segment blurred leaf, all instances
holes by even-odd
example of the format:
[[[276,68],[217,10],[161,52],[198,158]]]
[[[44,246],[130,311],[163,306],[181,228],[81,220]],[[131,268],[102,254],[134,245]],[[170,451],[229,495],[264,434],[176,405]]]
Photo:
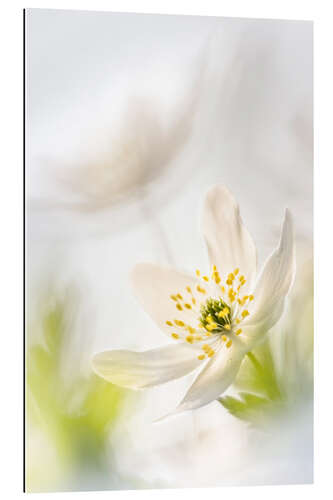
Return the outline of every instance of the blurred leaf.
[[[111,472],[107,470],[106,456],[109,443],[108,438],[114,424],[118,418],[124,401],[128,392],[113,385],[92,374],[87,378],[80,376],[78,368],[73,366],[72,377],[65,379],[62,372],[62,359],[67,346],[66,337],[70,332],[71,322],[68,326],[68,310],[72,304],[58,302],[51,310],[41,312],[40,322],[43,333],[43,343],[30,346],[27,353],[27,394],[26,398],[27,408],[27,425],[44,434],[54,452],[64,482],[67,474],[74,474],[74,470],[85,469],[86,465],[105,473],[108,478]],[[38,472],[32,476],[27,475],[28,491],[52,490],[52,473],[42,455],[37,457],[38,465],[27,462],[28,470],[36,469]],[[27,452],[32,451],[33,442],[28,432]]]

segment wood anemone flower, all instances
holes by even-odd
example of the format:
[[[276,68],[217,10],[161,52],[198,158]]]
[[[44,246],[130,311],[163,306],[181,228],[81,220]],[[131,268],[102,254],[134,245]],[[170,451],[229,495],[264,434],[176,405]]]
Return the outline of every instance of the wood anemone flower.
[[[99,353],[93,357],[92,366],[96,374],[117,385],[134,389],[141,389],[161,384],[188,374],[201,366],[201,370],[174,413],[195,409],[207,404],[216,399],[226,390],[236,377],[244,356],[262,342],[270,328],[279,320],[284,308],[285,300],[293,281],[295,270],[295,254],[292,221],[290,212],[286,210],[279,244],[263,265],[261,272],[257,274],[257,264],[256,249],[252,239],[242,222],[238,206],[230,192],[224,186],[215,186],[207,193],[203,213],[203,233],[207,246],[211,268],[207,276],[198,271],[192,276],[170,269],[147,263],[137,264],[133,271],[131,277],[136,294],[142,306],[161,330],[165,332],[173,342],[163,347],[141,352],[122,350],[112,350]]]

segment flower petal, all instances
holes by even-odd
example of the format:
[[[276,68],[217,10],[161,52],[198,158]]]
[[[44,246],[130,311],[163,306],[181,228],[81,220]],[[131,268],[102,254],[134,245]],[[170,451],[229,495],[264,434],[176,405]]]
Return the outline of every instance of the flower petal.
[[[237,374],[244,356],[247,350],[242,342],[237,339],[229,349],[224,345],[221,345],[221,348],[202,370],[186,394],[180,404],[172,414],[195,409],[205,405],[218,398],[229,386],[233,381]]]
[[[295,254],[292,219],[289,210],[286,211],[280,241],[279,245],[266,262],[258,279],[254,293],[253,310],[248,318],[244,321],[243,325],[248,335],[256,335],[256,330],[264,333],[276,323],[282,314],[284,307],[285,298],[291,287],[294,277],[296,264],[295,263]]]
[[[239,268],[241,274],[245,276],[247,282],[243,290],[250,288],[256,274],[256,249],[252,239],[242,222],[239,211],[239,207],[230,192],[223,186],[216,186],[208,192],[205,200],[203,216],[203,233],[207,246],[210,261],[212,265],[216,265],[220,273],[224,276],[232,272],[235,268]]]
[[[196,323],[197,316],[191,311],[177,311],[176,304],[169,296],[177,293],[184,294],[187,285],[194,288],[197,282],[195,278],[172,269],[148,263],[136,264],[131,274],[131,280],[137,297],[145,311],[149,314],[159,327],[169,335],[172,330],[166,324],[167,320],[172,321],[174,318],[192,320]]]
[[[114,350],[101,352],[95,355],[92,360],[92,365],[93,369],[97,374],[113,384],[128,388],[137,389],[158,385],[183,376],[196,369],[203,362],[198,359],[199,350],[185,344],[171,344],[169,345],[143,352],[136,352],[124,350]]]

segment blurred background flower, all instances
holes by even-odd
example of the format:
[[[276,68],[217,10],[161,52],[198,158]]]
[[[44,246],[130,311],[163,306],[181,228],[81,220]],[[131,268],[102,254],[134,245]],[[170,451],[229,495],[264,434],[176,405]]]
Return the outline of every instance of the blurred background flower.
[[[307,22],[102,13],[37,9],[27,11],[27,135],[26,139],[27,231],[27,474],[30,490],[200,486],[300,482],[312,481],[312,196],[312,24]],[[246,386],[244,379],[227,395],[242,400],[240,393],[249,392],[270,400],[265,429],[252,426],[251,417],[237,418],[217,402],[188,415],[155,426],[151,421],[175,407],[191,378],[185,378],[151,390],[133,401],[133,395],[96,381],[88,364],[92,354],[107,348],[141,350],[162,345],[165,339],[135,302],[128,281],[128,271],[140,260],[172,265],[189,272],[206,265],[198,228],[201,194],[213,184],[226,184],[242,205],[243,218],[259,248],[259,263],[278,240],[282,206],[292,211],[296,230],[298,281],[290,307],[262,353],[255,354],[271,373],[272,395],[255,376],[257,386]],[[106,399],[100,417],[94,414],[92,401]],[[46,377],[52,381],[54,401],[45,386]],[[249,359],[244,369],[256,373]],[[271,408],[283,408],[279,414]]]

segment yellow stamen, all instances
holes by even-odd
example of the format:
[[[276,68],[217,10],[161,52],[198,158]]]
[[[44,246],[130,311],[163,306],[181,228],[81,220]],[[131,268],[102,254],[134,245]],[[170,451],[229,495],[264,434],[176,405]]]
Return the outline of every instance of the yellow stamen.
[[[230,348],[232,344],[232,340],[230,340],[226,343],[226,347],[229,348]]]
[[[192,344],[194,339],[193,340],[193,336],[190,335],[186,337],[186,340],[187,342]]]
[[[183,299],[182,295],[178,293],[177,296],[178,299],[183,300]]]
[[[192,301],[193,305],[197,304],[196,303],[196,300],[193,296]]]
[[[174,295],[170,295],[170,298],[175,301],[177,301],[178,300],[176,296]]]
[[[201,360],[205,359],[205,354],[202,354],[197,357],[199,359],[197,360]]]
[[[248,310],[243,310],[241,314],[244,319],[246,317],[250,314]]]
[[[189,303],[185,303],[185,307],[188,309],[192,309],[192,307]]]
[[[239,270],[239,268],[236,268],[234,271],[234,275],[236,276],[238,274]]]
[[[179,335],[176,333],[172,333],[172,337],[176,339],[179,339]]]
[[[226,335],[222,335],[221,339],[223,340],[221,341],[225,341],[223,342],[227,341],[227,336]]]
[[[178,303],[176,305],[177,309],[181,311],[182,310],[183,310],[182,306]]]
[[[232,327],[228,324],[224,325],[224,327],[226,330],[230,330],[231,328]]]
[[[192,293],[191,289],[188,285],[186,288],[186,289],[188,293]]]
[[[203,278],[207,283],[209,281],[209,277],[207,276],[203,276]]]
[[[208,355],[207,353],[208,357],[210,357],[214,356],[215,352],[212,348],[208,353]]]
[[[254,295],[250,295],[249,298],[250,301],[254,300]]]
[[[240,335],[242,333],[242,329],[238,329],[235,333],[237,334],[235,335]]]
[[[196,271],[196,274],[199,278],[200,276],[200,271],[198,268]]]
[[[173,326],[172,322],[170,321],[166,321],[166,324],[169,326]]]
[[[174,322],[177,326],[184,327],[185,325],[185,323],[183,321],[179,320],[174,320]]]

